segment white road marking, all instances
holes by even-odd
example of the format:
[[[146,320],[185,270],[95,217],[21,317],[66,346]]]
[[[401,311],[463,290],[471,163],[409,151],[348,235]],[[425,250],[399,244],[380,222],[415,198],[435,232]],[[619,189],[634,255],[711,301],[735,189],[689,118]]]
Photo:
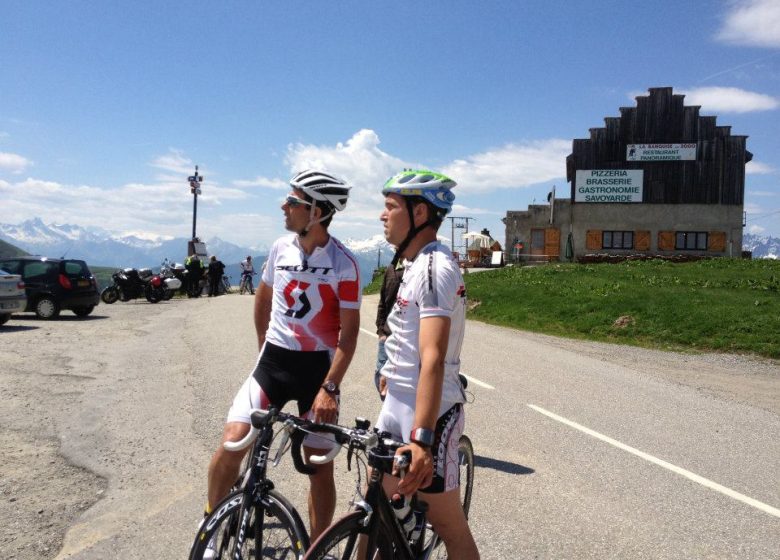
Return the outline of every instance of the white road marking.
[[[572,421],[555,414],[535,405],[527,404],[530,408],[552,419],[567,425],[593,437],[639,457],[689,479],[700,484],[776,517],[780,517],[780,509],[776,508],[723,486],[717,483],[629,446]]]
[[[487,389],[495,390],[495,387],[494,387],[482,381],[468,375],[467,375],[461,371],[460,373],[466,377],[470,382]],[[375,338],[379,338],[377,334],[362,327],[359,327],[361,331]]]

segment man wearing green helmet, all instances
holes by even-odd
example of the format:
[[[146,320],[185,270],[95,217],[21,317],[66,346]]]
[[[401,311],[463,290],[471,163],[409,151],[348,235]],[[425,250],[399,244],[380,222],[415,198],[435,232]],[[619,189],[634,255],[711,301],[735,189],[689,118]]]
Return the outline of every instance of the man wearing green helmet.
[[[428,519],[444,542],[450,559],[475,559],[479,555],[460,502],[458,456],[458,441],[463,431],[465,394],[459,378],[460,352],[464,334],[466,302],[463,278],[450,250],[437,240],[437,232],[446,214],[450,212],[455,197],[451,190],[457,183],[445,175],[425,170],[405,170],[386,181],[384,186],[385,206],[381,216],[387,241],[397,247],[392,266],[404,258],[404,269],[396,300],[386,322],[390,332],[385,344],[387,361],[380,373],[387,378],[387,394],[376,426],[408,444],[397,451],[411,451],[412,459],[408,472],[397,488],[398,493],[410,495],[419,489],[429,506]]]

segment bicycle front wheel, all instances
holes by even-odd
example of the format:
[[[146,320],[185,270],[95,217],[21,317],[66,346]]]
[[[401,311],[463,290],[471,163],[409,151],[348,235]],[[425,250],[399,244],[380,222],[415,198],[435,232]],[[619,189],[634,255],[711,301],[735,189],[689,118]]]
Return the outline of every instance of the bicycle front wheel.
[[[262,498],[260,503],[245,503],[247,499],[245,494],[239,490],[227,496],[204,521],[197,535],[190,554],[190,560],[225,559],[234,558],[237,550],[241,551],[241,558],[257,560],[267,558],[290,560],[301,560],[309,543],[308,535],[299,514],[285,498],[275,491],[271,490]],[[239,538],[243,528],[243,536]]]
[[[367,513],[362,511],[355,511],[343,517],[330,526],[313,544],[306,554],[305,560],[328,560],[332,559],[347,560],[393,560],[393,548],[387,533],[380,528],[377,535],[377,540],[371,551],[367,551],[364,555],[359,554],[361,546],[365,548],[367,544],[367,536],[366,529],[363,524]]]

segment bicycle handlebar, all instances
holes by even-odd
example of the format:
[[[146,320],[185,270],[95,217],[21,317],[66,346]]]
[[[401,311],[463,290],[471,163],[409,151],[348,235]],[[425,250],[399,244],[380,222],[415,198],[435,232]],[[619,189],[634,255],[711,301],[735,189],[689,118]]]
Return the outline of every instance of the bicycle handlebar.
[[[325,423],[318,423],[286,413],[272,407],[270,410],[254,409],[250,411],[251,428],[248,434],[238,442],[224,442],[223,447],[229,451],[240,451],[252,444],[261,430],[279,421],[284,422],[287,435],[292,442],[291,453],[296,470],[305,474],[313,474],[317,469],[306,464],[301,453],[301,446],[306,433],[313,432],[332,433],[338,445],[323,455],[310,455],[310,461],[316,465],[324,464],[333,460],[345,445],[361,450],[368,451],[380,445],[380,435],[375,431],[370,431],[368,421],[361,419],[356,419],[356,427],[350,428],[338,425]],[[403,444],[383,437],[381,443],[387,448],[401,447]]]

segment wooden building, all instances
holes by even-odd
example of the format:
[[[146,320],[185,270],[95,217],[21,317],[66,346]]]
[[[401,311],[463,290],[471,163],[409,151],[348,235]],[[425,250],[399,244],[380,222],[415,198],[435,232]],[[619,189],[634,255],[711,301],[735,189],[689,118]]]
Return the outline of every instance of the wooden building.
[[[567,178],[571,185],[569,198],[550,200],[550,205],[531,206],[525,211],[509,211],[505,217],[508,261],[536,258],[556,260],[563,256],[580,260],[587,255],[667,255],[708,256],[739,255],[742,241],[745,164],[753,158],[746,146],[747,135],[731,135],[731,126],[717,126],[715,116],[700,116],[700,107],[684,105],[684,95],[674,94],[671,87],[650,88],[649,95],[636,97],[636,107],[621,107],[619,117],[606,117],[604,127],[592,128],[588,139],[573,139],[571,154],[566,158]]]

